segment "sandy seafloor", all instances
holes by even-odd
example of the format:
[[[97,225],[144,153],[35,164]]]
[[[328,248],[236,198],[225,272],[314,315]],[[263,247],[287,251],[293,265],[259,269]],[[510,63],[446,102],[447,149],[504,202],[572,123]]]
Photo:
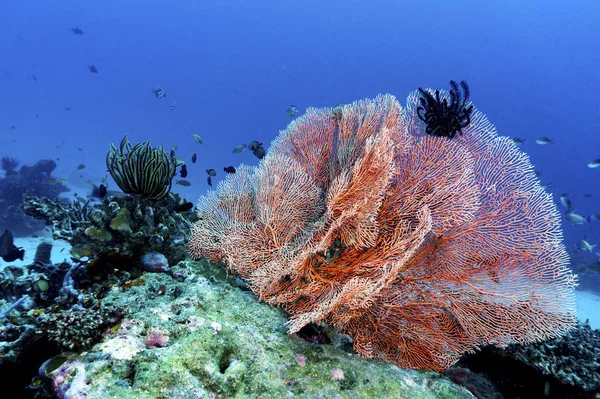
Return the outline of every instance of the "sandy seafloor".
[[[52,254],[51,259],[53,263],[59,263],[63,261],[70,261],[70,246],[68,242],[63,240],[53,240],[50,233],[46,229],[37,233],[40,237],[15,238],[15,245],[25,249],[25,256],[23,261],[17,260],[10,265],[21,266],[28,265],[33,263],[36,248],[41,241],[47,241],[53,244]],[[577,302],[577,312],[578,318],[582,321],[589,319],[591,328],[595,329],[600,328],[600,294],[589,291],[584,291],[576,290]],[[0,271],[4,266],[8,264],[0,259]]]

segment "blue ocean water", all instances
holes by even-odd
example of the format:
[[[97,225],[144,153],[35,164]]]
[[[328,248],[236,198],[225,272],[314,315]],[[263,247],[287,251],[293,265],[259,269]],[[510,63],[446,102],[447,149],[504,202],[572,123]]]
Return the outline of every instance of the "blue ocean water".
[[[591,216],[600,214],[600,168],[587,168],[589,162],[600,157],[600,79],[599,74],[600,2],[591,0],[538,2],[517,0],[408,2],[395,0],[333,1],[133,0],[74,1],[1,0],[0,9],[0,156],[15,157],[21,164],[32,164],[41,159],[57,160],[54,176],[66,179],[72,193],[86,194],[92,182],[98,185],[107,175],[105,157],[111,142],[118,144],[126,133],[133,144],[148,139],[169,149],[177,146],[177,155],[186,160],[191,186],[173,185],[173,190],[193,202],[208,190],[206,169],[214,168],[213,187],[225,177],[224,166],[255,165],[260,161],[248,150],[233,154],[235,146],[255,140],[267,145],[294,119],[285,113],[290,104],[298,106],[298,117],[309,107],[329,107],[385,93],[395,94],[403,105],[408,94],[419,87],[449,90],[449,80],[469,82],[472,102],[494,122],[499,134],[524,139],[523,147],[562,212],[565,241],[575,271],[596,263],[596,270],[580,274],[580,288],[600,293],[600,222]],[[576,213],[590,219],[582,225],[569,223],[559,197],[567,193]],[[582,239],[596,246],[590,253],[580,249]],[[540,136],[553,139],[549,145],[535,144]],[[161,88],[167,96],[159,99],[153,91]],[[195,143],[193,134],[202,135],[203,144]],[[109,189],[118,189],[109,177]],[[195,152],[197,163],[189,161]]]
[[[154,144],[178,145],[178,155],[188,160],[197,152],[198,162],[189,166],[191,186],[173,188],[193,201],[208,189],[205,170],[212,167],[219,172],[213,183],[224,177],[223,166],[258,163],[250,151],[232,154],[234,146],[254,140],[268,143],[291,121],[284,110],[293,103],[301,115],[308,106],[330,106],[388,92],[402,100],[417,87],[448,88],[449,79],[468,81],[473,103],[490,117],[500,134],[526,139],[523,147],[558,202],[561,193],[568,193],[576,212],[584,216],[600,213],[599,169],[585,167],[590,160],[600,158],[599,77],[600,54],[597,50],[599,4],[595,1],[561,2],[488,1],[484,4],[469,1],[420,3],[399,1],[266,1],[155,1],[49,2],[1,1],[0,50],[0,155],[16,157],[23,165],[43,158],[60,159],[55,175],[66,178],[75,191],[88,189],[88,179],[98,183],[106,174],[104,158],[110,142],[118,143],[126,132],[134,143],[150,138]],[[583,237],[592,244],[600,244],[600,221],[574,226],[564,221],[565,243],[574,251]],[[543,146],[534,142],[539,136],[551,137],[553,143]],[[168,96],[159,100],[151,90],[161,87]],[[203,136],[202,146],[193,142],[193,133]],[[77,26],[85,34],[77,35],[71,30]],[[99,73],[91,73],[89,66],[94,65]],[[75,171],[82,162],[87,168]]]

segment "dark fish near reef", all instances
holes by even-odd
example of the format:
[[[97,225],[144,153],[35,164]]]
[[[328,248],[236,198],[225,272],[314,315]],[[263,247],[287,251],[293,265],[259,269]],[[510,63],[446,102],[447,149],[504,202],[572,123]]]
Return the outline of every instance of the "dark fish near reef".
[[[514,144],[518,146],[522,146],[524,144],[525,140],[517,137],[514,137],[510,140],[512,140]]]
[[[257,147],[253,152],[253,153],[257,158],[262,159],[265,157],[266,153],[265,149],[262,147]]]
[[[70,107],[65,107],[63,108],[67,111],[71,111],[73,109]]]
[[[83,35],[84,33],[80,28],[76,27],[72,28],[71,27],[72,32],[76,35]]]
[[[159,89],[153,89],[152,91],[155,95],[157,98],[161,98],[161,99],[166,97],[166,93],[164,92],[162,88],[157,88]]]
[[[7,228],[0,237],[0,257],[6,262],[12,262],[18,259],[23,260],[24,256],[25,250],[20,247],[16,247],[14,244],[14,238],[11,232]]]
[[[79,164],[76,169],[76,170],[80,170],[85,168],[87,166],[84,164]]]
[[[186,165],[182,165],[180,171],[180,177],[184,178],[187,177],[188,174]]]
[[[214,176],[212,177],[216,176],[216,172],[215,169],[207,169],[206,172],[209,176]]]
[[[234,154],[242,152],[246,147],[246,145],[245,144],[241,144],[237,146],[236,146],[232,152]]]
[[[96,184],[91,184],[91,188],[88,194],[87,195],[88,198],[96,198],[101,199],[107,196],[108,192],[107,188],[104,184],[100,184],[99,186],[94,185]]]
[[[94,66],[96,65],[91,65],[89,66],[88,66],[91,72],[94,73],[98,73],[98,71],[96,67]]]
[[[175,101],[172,101],[174,102],[170,104],[170,109],[171,111],[175,110],[177,105]]]
[[[193,207],[193,203],[189,202],[185,202],[187,203],[184,203],[175,207],[175,212],[186,212],[192,209]]]
[[[176,182],[175,183],[179,185],[187,187],[192,185],[191,184],[189,181],[185,180],[176,180]]]
[[[256,157],[260,159],[264,158],[264,157],[266,153],[265,149],[262,147],[262,143],[255,140],[249,143],[247,148],[252,151]]]
[[[192,156],[191,161],[192,159],[192,163],[196,163],[197,157],[196,153],[195,152]]]
[[[229,174],[233,174],[236,173],[236,169],[232,166],[228,166],[223,168],[225,172]]]
[[[208,185],[212,187],[212,180],[210,175],[209,177],[208,175],[207,180]]]
[[[248,149],[252,151],[254,151],[258,148],[262,146],[262,143],[259,142],[254,140],[255,141],[251,141],[248,145]]]

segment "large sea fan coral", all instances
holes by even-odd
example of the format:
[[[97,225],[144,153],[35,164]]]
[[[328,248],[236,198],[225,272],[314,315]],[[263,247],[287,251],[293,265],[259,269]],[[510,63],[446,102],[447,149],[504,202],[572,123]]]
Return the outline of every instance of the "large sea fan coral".
[[[224,262],[249,283],[252,290],[264,301],[284,308],[290,314],[289,329],[293,333],[309,323],[327,322],[353,337],[355,350],[364,357],[379,357],[403,367],[442,370],[453,364],[463,353],[472,351],[485,344],[525,343],[559,336],[576,324],[574,290],[575,278],[566,266],[569,259],[562,243],[559,216],[550,195],[541,188],[526,154],[519,151],[509,138],[497,136],[494,128],[482,113],[474,109],[469,125],[454,139],[426,135],[424,122],[417,117],[418,91],[410,95],[404,110],[391,94],[330,109],[310,109],[279,135],[258,167],[242,167],[197,203],[199,220],[193,227],[190,248],[191,255]]]

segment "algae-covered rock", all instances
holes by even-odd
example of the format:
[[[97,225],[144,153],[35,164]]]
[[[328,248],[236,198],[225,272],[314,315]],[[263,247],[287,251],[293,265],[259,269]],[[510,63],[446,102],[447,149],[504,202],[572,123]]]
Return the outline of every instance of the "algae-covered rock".
[[[107,242],[112,240],[112,234],[106,230],[102,228],[99,228],[95,226],[91,226],[85,229],[85,235],[93,239],[104,242]]]
[[[110,225],[111,229],[127,234],[132,234],[132,224],[133,222],[129,210],[126,208],[121,208],[114,218],[111,220]]]
[[[137,399],[152,398],[349,398],[439,399],[474,398],[469,392],[436,373],[400,369],[392,364],[364,359],[333,345],[313,344],[288,336],[285,324],[287,319],[283,312],[259,302],[253,294],[223,282],[212,282],[197,274],[199,270],[182,262],[177,267],[187,270],[185,282],[178,282],[166,274],[144,274],[145,284],[122,291],[112,290],[104,300],[116,306],[128,306],[129,312],[125,320],[92,349],[64,363],[53,375],[53,384],[59,397],[69,397]]]

